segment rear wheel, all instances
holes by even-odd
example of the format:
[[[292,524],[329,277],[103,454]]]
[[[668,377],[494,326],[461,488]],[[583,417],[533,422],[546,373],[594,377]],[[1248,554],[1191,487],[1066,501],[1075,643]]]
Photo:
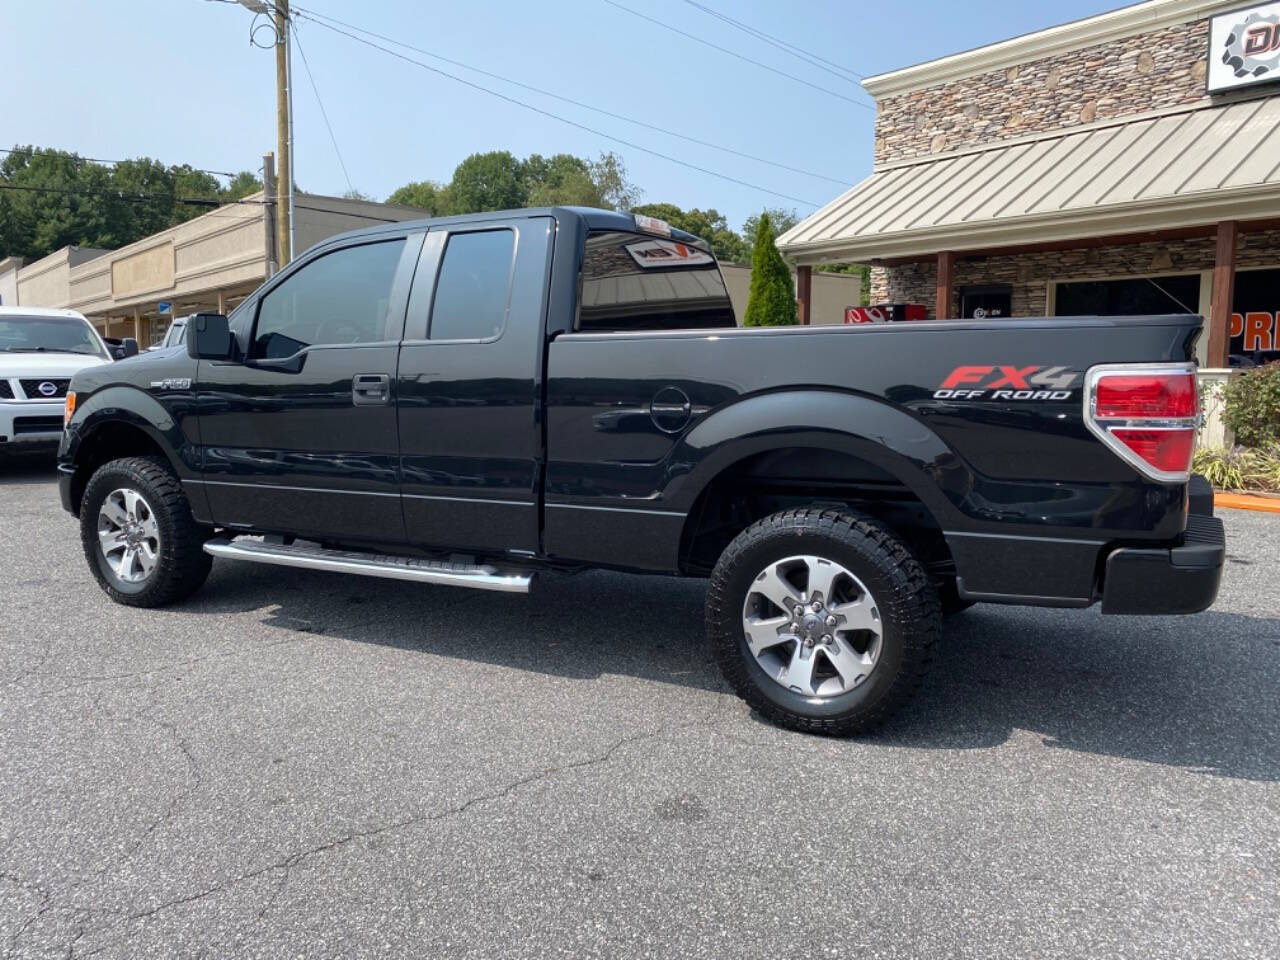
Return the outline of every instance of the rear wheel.
[[[112,461],[97,469],[87,484],[80,511],[82,545],[91,571],[106,593],[119,604],[147,607],[162,606],[185,598],[201,586],[209,574],[211,560],[202,547],[211,531],[195,522],[181,484],[165,461],[157,457],[137,457]]]
[[[796,730],[850,735],[872,729],[905,704],[918,687],[929,664],[940,629],[939,597],[922,566],[899,539],[871,519],[827,509],[810,508],[780,512],[751,525],[728,546],[712,574],[707,603],[707,628],[712,649],[727,679],[750,705],[771,720]]]

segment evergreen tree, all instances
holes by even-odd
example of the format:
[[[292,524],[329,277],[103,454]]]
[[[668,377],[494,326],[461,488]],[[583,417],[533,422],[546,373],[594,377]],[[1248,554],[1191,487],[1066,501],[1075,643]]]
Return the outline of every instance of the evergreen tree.
[[[744,326],[774,326],[793,325],[797,323],[797,305],[790,272],[775,243],[775,235],[769,213],[761,213],[757,224],[752,255],[752,269],[749,300],[744,319]]]

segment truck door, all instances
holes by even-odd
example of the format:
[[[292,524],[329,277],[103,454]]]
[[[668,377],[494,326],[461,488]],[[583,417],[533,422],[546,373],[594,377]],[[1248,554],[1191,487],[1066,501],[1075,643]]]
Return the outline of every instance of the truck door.
[[[413,280],[397,382],[402,503],[408,540],[413,544],[464,551],[527,554],[538,550],[539,526],[538,492],[542,451],[539,409],[546,284],[554,230],[552,217],[502,219],[431,228]]]
[[[323,249],[282,273],[238,313],[233,323],[245,359],[239,362],[200,361],[197,380],[204,481],[214,522],[220,525],[374,543],[405,540],[398,485],[398,444],[394,394],[396,365],[411,275],[425,234],[415,234],[363,237],[345,246]]]

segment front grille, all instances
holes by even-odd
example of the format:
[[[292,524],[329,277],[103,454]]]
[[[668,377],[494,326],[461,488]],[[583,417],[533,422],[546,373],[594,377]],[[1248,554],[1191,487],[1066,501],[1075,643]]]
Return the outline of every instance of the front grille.
[[[10,400],[15,398],[13,390],[8,380],[0,380],[0,399]]]
[[[44,433],[63,430],[63,416],[34,416],[30,417],[15,417],[13,430],[15,435],[37,433]]]
[[[42,378],[40,379],[21,379],[22,389],[28,399],[38,400],[65,398],[69,384],[69,379]],[[54,392],[43,392],[40,387],[45,384],[51,384]]]

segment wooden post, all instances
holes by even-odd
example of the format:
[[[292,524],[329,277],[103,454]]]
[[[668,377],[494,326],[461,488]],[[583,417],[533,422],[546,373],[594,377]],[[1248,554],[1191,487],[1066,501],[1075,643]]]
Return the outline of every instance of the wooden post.
[[[145,349],[145,345],[142,343],[141,330],[141,321],[138,308],[135,306],[133,309],[134,333],[134,339],[138,342],[140,349]]]
[[[225,315],[226,312],[224,292],[221,288],[217,292],[217,313]]]
[[[937,270],[935,320],[950,319],[952,315],[952,295],[954,276],[954,268],[955,254],[951,251],[938,252],[937,259]]]
[[[812,267],[807,265],[802,265],[797,267],[796,281],[797,291],[798,321],[801,325],[810,325],[811,321]]]
[[[1223,221],[1218,224],[1215,262],[1212,288],[1209,324],[1208,366],[1212,368],[1228,368],[1229,338],[1229,326],[1233,303],[1238,225],[1237,221]]]

